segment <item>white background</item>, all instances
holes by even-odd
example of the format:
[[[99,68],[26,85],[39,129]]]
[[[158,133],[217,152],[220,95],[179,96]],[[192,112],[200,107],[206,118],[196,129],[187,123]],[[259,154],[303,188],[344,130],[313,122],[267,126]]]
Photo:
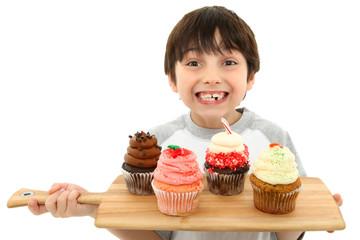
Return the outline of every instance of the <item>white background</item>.
[[[360,18],[354,1],[161,1],[0,1],[0,182],[2,191],[0,201],[1,239],[23,239],[35,236],[39,239],[116,239],[106,231],[93,226],[94,219],[84,218],[57,219],[48,214],[34,217],[26,208],[6,209],[6,200],[21,187],[46,190],[55,182],[69,182],[76,183],[93,192],[104,192],[120,172],[120,167],[128,142],[128,135],[171,120],[188,111],[169,88],[163,69],[163,60],[167,38],[172,29],[185,13],[206,5],[223,5],[234,11],[250,25],[257,38],[261,60],[261,69],[256,78],[255,86],[242,104],[262,116],[277,123],[290,133],[309,176],[320,177],[332,193],[340,192],[345,200],[341,210],[347,225],[346,230],[330,234],[323,232],[307,233],[307,239],[352,239],[358,235],[355,223],[359,211],[354,194],[357,190],[358,180],[359,144],[356,140],[360,133],[358,107],[360,38],[358,33]]]

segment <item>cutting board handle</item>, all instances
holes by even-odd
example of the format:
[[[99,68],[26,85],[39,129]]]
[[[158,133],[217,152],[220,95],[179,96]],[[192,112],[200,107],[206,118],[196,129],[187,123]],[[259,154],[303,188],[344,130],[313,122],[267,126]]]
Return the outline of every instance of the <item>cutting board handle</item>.
[[[46,199],[50,196],[49,195],[47,191],[34,190],[23,188],[13,194],[11,198],[8,200],[7,205],[8,208],[12,208],[24,206],[27,206],[31,198],[36,198],[39,204],[45,204]],[[108,195],[108,193],[93,193],[85,192],[80,195],[78,199],[77,198],[78,203],[93,204],[99,204],[101,203],[104,196]]]

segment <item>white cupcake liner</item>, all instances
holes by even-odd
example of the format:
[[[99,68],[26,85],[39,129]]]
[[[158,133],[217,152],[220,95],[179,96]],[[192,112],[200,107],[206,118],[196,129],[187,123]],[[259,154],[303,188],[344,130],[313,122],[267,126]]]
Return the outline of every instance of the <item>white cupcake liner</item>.
[[[197,191],[180,193],[170,192],[164,191],[159,189],[155,187],[153,183],[152,184],[153,189],[157,198],[157,202],[159,210],[163,213],[168,215],[175,216],[186,216],[197,211],[199,207],[199,200],[200,194],[203,188]]]
[[[293,191],[287,193],[267,192],[262,190],[256,186],[250,181],[253,189],[253,194],[254,204],[256,208],[264,212],[274,214],[285,214],[291,212],[295,209],[296,205],[296,200],[302,188],[302,185],[298,188]]]
[[[246,176],[248,172],[248,171],[245,172],[241,174],[222,174],[215,172],[211,172],[207,169],[206,168],[204,169],[206,174],[208,187],[211,192],[215,194],[226,196],[228,196],[235,195],[241,193],[244,189],[244,185]]]
[[[151,195],[155,194],[152,188],[151,183],[153,179],[153,172],[145,173],[131,173],[127,171],[122,168],[121,170],[122,170],[127,187],[130,193],[138,195]]]

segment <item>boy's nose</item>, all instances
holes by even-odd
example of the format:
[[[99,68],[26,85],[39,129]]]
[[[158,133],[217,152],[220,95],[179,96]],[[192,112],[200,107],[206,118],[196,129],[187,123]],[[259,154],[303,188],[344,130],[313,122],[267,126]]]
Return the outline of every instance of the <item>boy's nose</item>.
[[[202,80],[204,84],[214,85],[219,84],[222,82],[219,73],[214,69],[209,69],[207,70],[206,70]]]

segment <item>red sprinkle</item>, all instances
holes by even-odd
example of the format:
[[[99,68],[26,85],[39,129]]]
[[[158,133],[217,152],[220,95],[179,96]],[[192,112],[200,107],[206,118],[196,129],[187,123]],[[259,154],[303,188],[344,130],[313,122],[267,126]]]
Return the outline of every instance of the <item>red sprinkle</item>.
[[[282,147],[279,143],[272,143],[268,146],[271,148],[276,147],[274,146],[278,146],[283,149],[283,145]]]
[[[182,153],[181,148],[179,148],[175,150],[173,149],[170,150],[170,155],[174,158],[178,157],[178,156],[182,155]]]
[[[231,169],[234,169],[244,167],[245,165],[249,165],[249,156],[248,147],[244,144],[245,148],[243,152],[237,152],[235,151],[227,153],[213,153],[208,150],[207,148],[205,160],[211,165],[216,167],[223,168],[227,167]]]
[[[163,151],[164,154],[167,154],[167,156],[171,156],[172,158],[176,158],[180,156],[186,156],[190,154],[192,152],[189,150],[184,148],[180,148],[174,149],[168,148]]]

